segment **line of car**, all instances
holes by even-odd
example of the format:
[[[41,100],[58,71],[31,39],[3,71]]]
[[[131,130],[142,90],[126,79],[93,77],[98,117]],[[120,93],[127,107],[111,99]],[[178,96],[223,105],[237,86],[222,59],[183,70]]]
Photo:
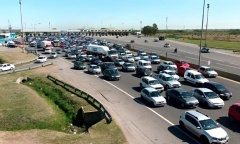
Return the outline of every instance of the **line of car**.
[[[91,73],[98,74],[102,73],[105,78],[109,80],[120,80],[122,76],[118,73],[118,69],[116,66],[122,67],[122,72],[132,71],[136,71],[136,75],[142,78],[140,80],[140,85],[143,89],[141,90],[140,95],[143,99],[155,106],[163,106],[170,103],[177,105],[181,108],[194,108],[201,104],[208,106],[212,108],[219,108],[223,107],[224,103],[221,98],[226,99],[231,99],[232,93],[227,90],[224,86],[219,83],[215,82],[201,80],[205,78],[203,75],[207,77],[217,77],[217,73],[213,74],[209,73],[209,67],[204,66],[196,71],[191,69],[189,64],[188,64],[183,60],[176,61],[174,67],[174,63],[167,61],[162,62],[159,60],[160,65],[164,68],[156,70],[158,74],[154,75],[151,65],[153,62],[149,61],[149,55],[144,58],[145,55],[143,51],[140,51],[136,54],[132,54],[133,56],[134,61],[129,60],[130,59],[122,59],[118,58],[113,61],[114,62],[104,61],[104,58],[100,57],[88,56],[92,59],[82,58],[89,55],[77,57],[74,63],[74,69],[75,67],[75,63],[80,63],[84,66],[79,69],[87,69],[87,71]],[[180,126],[184,128],[201,138],[203,143],[224,143],[228,141],[229,137],[224,130],[222,131],[216,122],[209,117],[202,113],[195,110],[185,111],[181,116],[179,122]],[[238,104],[234,104],[233,106],[229,108],[229,119],[234,120],[240,120],[239,116],[240,108]],[[194,88],[190,91],[187,91],[181,88],[181,83],[178,81],[180,77],[178,76],[183,76],[186,82],[196,84],[199,88]],[[203,120],[207,120],[208,118],[210,122],[209,125],[205,126],[199,121]],[[179,83],[177,84],[167,84],[168,81],[174,81]],[[89,61],[90,64],[87,67],[83,61]],[[165,91],[166,89],[166,97],[162,96],[161,92]],[[192,118],[188,119],[186,115],[188,115]],[[94,69],[98,69],[98,72],[94,71]],[[203,114],[205,118],[200,118]],[[178,77],[174,76],[177,72]],[[214,124],[216,126],[210,126]],[[124,55],[120,57],[127,56]],[[134,64],[135,60],[137,62]],[[198,133],[197,131],[193,129],[197,129]],[[184,123],[184,126],[181,124]]]

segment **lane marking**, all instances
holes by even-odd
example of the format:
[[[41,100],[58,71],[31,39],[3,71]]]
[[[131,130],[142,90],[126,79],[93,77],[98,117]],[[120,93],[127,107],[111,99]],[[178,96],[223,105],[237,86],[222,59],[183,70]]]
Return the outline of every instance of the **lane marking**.
[[[173,126],[184,134],[189,138],[195,142],[195,143],[200,144],[198,141],[189,135],[184,131],[175,125],[170,121],[158,113],[152,109],[148,107],[145,105],[139,101],[137,102],[140,102],[142,104],[143,104],[143,106],[155,114],[159,117],[163,119],[165,121],[172,126]],[[114,87],[122,92],[131,98],[133,99],[135,98],[123,90],[119,88],[113,84],[108,81],[104,80],[102,80]],[[98,77],[100,76],[96,75],[94,76]]]
[[[240,69],[239,67],[236,67],[223,64],[219,63],[216,63],[216,64],[224,66],[230,67],[238,69]]]
[[[209,66],[211,67],[223,70],[228,70],[226,69],[214,66]]]

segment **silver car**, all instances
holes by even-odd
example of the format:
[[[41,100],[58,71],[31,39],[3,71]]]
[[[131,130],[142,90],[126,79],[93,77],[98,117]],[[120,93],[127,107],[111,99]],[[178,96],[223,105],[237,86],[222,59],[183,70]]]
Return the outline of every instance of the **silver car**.
[[[100,74],[101,73],[101,69],[100,66],[98,66],[94,64],[90,64],[87,70],[88,70],[89,73],[96,74]]]
[[[125,62],[122,66],[122,71],[129,71],[127,72],[131,71],[131,72],[135,71],[136,68],[135,67],[132,63]]]
[[[224,106],[224,102],[216,93],[209,89],[205,88],[194,88],[196,89],[192,89],[191,92],[193,95],[193,96],[197,98],[199,102],[211,108],[222,108]]]
[[[152,104],[150,105],[157,106],[164,106],[166,103],[166,99],[162,96],[160,92],[153,88],[149,87],[148,88],[144,88],[141,92],[141,98],[149,102],[150,103]]]

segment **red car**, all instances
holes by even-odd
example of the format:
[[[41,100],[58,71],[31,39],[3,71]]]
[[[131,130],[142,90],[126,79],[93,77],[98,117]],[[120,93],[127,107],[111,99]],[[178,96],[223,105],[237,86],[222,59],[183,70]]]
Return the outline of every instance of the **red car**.
[[[176,60],[175,63],[177,67],[183,66],[186,67],[190,67],[190,64],[183,60]]]
[[[177,68],[177,73],[180,75],[184,75],[184,74],[186,70],[190,70],[192,68],[184,66],[181,66]]]
[[[231,121],[240,121],[240,103],[235,103],[231,106],[230,107],[228,112],[228,116]]]

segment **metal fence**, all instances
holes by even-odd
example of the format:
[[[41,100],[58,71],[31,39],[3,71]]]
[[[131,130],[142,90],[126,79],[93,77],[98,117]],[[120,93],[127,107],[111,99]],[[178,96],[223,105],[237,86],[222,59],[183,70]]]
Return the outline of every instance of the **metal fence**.
[[[92,96],[83,91],[78,89],[79,88],[75,88],[75,87],[68,84],[53,77],[49,75],[47,75],[47,78],[56,83],[62,83],[60,84],[66,88],[67,87],[73,89],[71,90],[77,94],[78,91],[81,95],[80,97],[84,97],[88,100],[92,102],[94,105],[94,106],[98,107],[98,110],[102,110],[101,111],[104,115],[105,120],[106,118],[107,123],[111,123],[112,119],[111,115],[109,113],[104,107],[101,103]]]
[[[34,69],[40,67],[44,67],[50,65],[54,64],[53,63],[52,61],[51,63],[47,63],[40,65],[41,64],[34,66],[28,67],[20,69],[12,69],[14,70],[0,72],[0,75],[6,74],[13,73],[26,70]]]

